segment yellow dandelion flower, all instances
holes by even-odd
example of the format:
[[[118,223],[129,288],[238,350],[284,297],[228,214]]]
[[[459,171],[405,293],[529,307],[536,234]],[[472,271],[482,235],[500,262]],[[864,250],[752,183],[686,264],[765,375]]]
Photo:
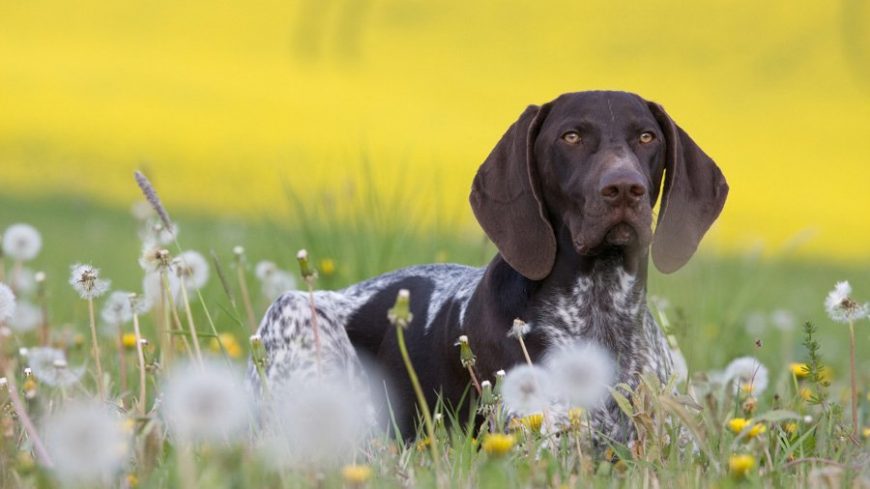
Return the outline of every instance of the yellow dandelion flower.
[[[325,258],[320,261],[320,269],[321,273],[325,276],[330,276],[334,274],[336,269],[336,265],[334,260],[330,258]]]
[[[502,456],[510,452],[516,443],[516,438],[512,435],[497,433],[486,434],[483,440],[482,445],[483,450],[488,454],[497,457]]]
[[[133,333],[124,333],[122,337],[122,344],[124,348],[129,349],[135,349],[136,345],[136,335]]]
[[[821,370],[819,374],[819,378],[820,382],[826,385],[830,384],[833,379],[834,375],[833,369],[828,366],[824,366]]]
[[[805,378],[809,373],[809,369],[806,363],[790,363],[789,368],[791,372],[795,377],[800,378]]]
[[[799,389],[799,397],[805,401],[809,401],[813,397],[813,393],[812,390],[806,387],[802,387],[804,388]]]
[[[26,395],[30,396],[35,395],[38,385],[33,375],[27,377],[24,381],[22,385],[22,389]]]
[[[784,430],[791,435],[797,433],[798,428],[798,424],[794,422],[785,423]]]
[[[862,429],[862,434],[864,438],[870,438],[870,427],[866,427]]]
[[[744,477],[755,465],[755,460],[753,456],[745,454],[738,455],[736,454],[729,457],[729,469],[731,474],[737,477]]]
[[[350,465],[347,465],[342,468],[342,475],[345,482],[350,485],[355,486],[359,486],[366,483],[371,477],[373,472],[371,467],[367,465],[359,465],[354,464]]]
[[[581,424],[582,420],[583,413],[583,409],[578,407],[574,407],[569,409],[568,414],[570,424],[572,428],[579,428]]]
[[[539,432],[543,423],[543,413],[533,413],[522,418],[521,421],[522,425],[531,431],[535,432]]]
[[[216,353],[221,351],[221,344],[229,357],[234,359],[242,357],[243,352],[242,347],[236,339],[235,336],[230,333],[220,333],[218,336],[220,340],[220,343],[213,337],[210,343],[210,349]]]
[[[128,474],[126,478],[127,480],[127,485],[132,488],[133,487],[138,487],[139,483],[138,477],[134,474]]]
[[[421,452],[427,450],[428,448],[431,444],[431,440],[427,437],[422,439],[421,439],[416,442],[416,449]]]
[[[747,434],[748,438],[753,438],[757,436],[766,432],[766,426],[762,424],[756,424],[752,426]]]
[[[728,427],[734,434],[739,433],[743,431],[750,423],[750,421],[744,418],[734,418],[728,421]]]

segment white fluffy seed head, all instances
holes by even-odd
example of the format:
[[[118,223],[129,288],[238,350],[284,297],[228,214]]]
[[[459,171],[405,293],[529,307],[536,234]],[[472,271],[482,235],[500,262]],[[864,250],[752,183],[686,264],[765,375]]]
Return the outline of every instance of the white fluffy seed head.
[[[26,296],[35,292],[37,283],[35,279],[35,274],[30,268],[22,268],[11,273],[10,282],[13,289],[21,296]]]
[[[52,414],[46,419],[43,429],[45,445],[54,463],[53,469],[60,480],[71,485],[90,483],[95,484],[108,484],[123,466],[127,458],[129,442],[120,416],[107,410],[105,406],[93,402],[73,401],[63,406],[61,410]]]
[[[9,327],[14,331],[19,333],[23,333],[31,331],[37,328],[43,322],[43,314],[40,308],[29,302],[25,301],[21,301],[17,305],[14,316],[8,323]]]
[[[282,270],[276,270],[265,278],[261,283],[261,289],[264,296],[271,301],[275,300],[284,293],[290,290],[294,290],[298,287],[295,277],[289,272]]]
[[[768,384],[768,370],[759,360],[753,357],[746,356],[738,358],[732,361],[726,368],[723,375],[723,381],[726,385],[731,383],[735,392],[757,397],[764,392]]]
[[[534,414],[545,410],[550,404],[554,397],[550,380],[548,373],[541,367],[529,365],[523,365],[512,368],[505,376],[501,392],[506,407],[512,412],[522,415]]]
[[[836,284],[834,289],[827,296],[825,302],[825,308],[828,315],[833,321],[847,324],[861,319],[867,317],[870,312],[870,305],[863,303],[859,303],[851,298],[852,288],[848,281],[841,281]]]
[[[138,312],[146,311],[161,304],[165,300],[164,306],[168,308],[170,297],[174,304],[178,305],[181,297],[180,290],[180,281],[176,275],[169,273],[165,274],[166,281],[168,285],[169,293],[168,297],[164,292],[165,289],[161,272],[154,271],[146,273],[143,279],[143,287],[142,310]]]
[[[131,293],[122,291],[114,291],[109,296],[103,306],[101,313],[102,320],[108,324],[114,326],[118,326],[126,323],[132,320],[132,309],[129,297]]]
[[[209,277],[209,268],[208,263],[204,257],[199,253],[195,251],[185,251],[173,260],[173,268],[177,276],[182,280],[185,287],[190,291],[196,291],[203,287],[206,283]]]
[[[273,262],[264,260],[257,263],[255,267],[255,275],[260,281],[264,281],[268,279],[271,274],[278,270],[277,265]]]
[[[610,396],[609,390],[616,378],[616,364],[609,352],[592,342],[578,342],[572,345],[561,348],[547,358],[547,369],[553,382],[553,388],[557,397],[572,407],[581,407],[587,409],[602,407]]]
[[[12,290],[5,283],[0,283],[0,325],[9,322],[14,317],[16,308],[16,297]]]
[[[78,383],[84,374],[84,366],[70,368],[67,364],[66,358],[64,352],[55,348],[43,347],[34,347],[29,349],[27,356],[28,363],[32,370],[33,375],[41,382],[47,385],[57,387],[67,387]]]
[[[3,253],[16,261],[29,261],[36,257],[41,249],[42,245],[42,239],[40,234],[37,229],[28,224],[15,224],[8,227],[3,234],[2,245]]]
[[[169,374],[164,385],[164,401],[161,407],[161,413],[172,435],[183,442],[217,442],[232,440],[242,434],[249,424],[251,412],[251,406],[248,391],[244,386],[243,376],[239,371],[223,363],[209,360],[201,367],[196,364],[190,363],[177,366]]]
[[[87,264],[76,264],[71,267],[70,283],[82,299],[92,299],[100,297],[108,291],[111,283],[109,280],[101,279],[99,269]]]

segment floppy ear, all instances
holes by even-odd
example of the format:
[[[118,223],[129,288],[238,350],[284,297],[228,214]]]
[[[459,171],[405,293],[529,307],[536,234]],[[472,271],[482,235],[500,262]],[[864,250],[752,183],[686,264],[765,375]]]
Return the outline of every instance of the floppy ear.
[[[649,101],[648,106],[665,134],[666,146],[665,179],[658,220],[652,247],[652,258],[657,268],[664,273],[671,273],[682,267],[695,252],[703,236],[721,212],[728,193],[729,187],[720,169],[668,115],[660,105]]]
[[[470,201],[475,216],[482,227],[509,265],[522,275],[532,280],[540,280],[549,275],[554,263],[556,251],[556,239],[543,204],[533,150],[536,138],[550,105],[539,106],[529,106],[503,136],[479,169],[473,182]]]

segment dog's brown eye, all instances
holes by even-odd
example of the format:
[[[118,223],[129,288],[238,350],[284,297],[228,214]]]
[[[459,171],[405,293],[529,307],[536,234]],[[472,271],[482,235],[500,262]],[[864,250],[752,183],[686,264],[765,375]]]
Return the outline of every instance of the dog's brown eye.
[[[578,144],[581,140],[581,136],[575,131],[569,131],[562,135],[562,139],[566,142],[570,144]]]
[[[655,139],[655,135],[651,132],[646,131],[648,132],[643,132],[640,136],[640,142],[644,144],[650,143],[651,142]]]

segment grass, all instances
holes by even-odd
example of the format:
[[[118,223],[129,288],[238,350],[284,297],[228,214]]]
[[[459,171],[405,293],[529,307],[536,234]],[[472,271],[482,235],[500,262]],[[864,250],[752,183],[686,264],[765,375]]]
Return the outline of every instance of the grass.
[[[554,440],[527,428],[514,432],[505,454],[499,456],[498,443],[463,426],[436,425],[446,480],[455,487],[484,487],[658,485],[731,487],[745,484],[774,487],[809,484],[811,471],[824,467],[834,471],[851,463],[862,449],[843,440],[851,428],[848,413],[848,330],[827,320],[821,302],[837,280],[851,280],[858,299],[870,299],[870,263],[851,265],[746,256],[700,256],[672,277],[651,273],[649,291],[670,303],[664,311],[689,363],[697,405],[653,383],[622,394],[644,440],[633,448],[614,445],[607,454],[591,450],[582,430]],[[407,196],[396,195],[383,201],[365,194],[355,196],[362,212],[354,218],[335,218],[328,205],[298,201],[289,193],[289,207],[296,217],[289,222],[224,220],[209,216],[169,212],[180,226],[179,240],[185,248],[218,255],[237,300],[231,248],[244,245],[249,262],[246,276],[258,317],[270,302],[261,293],[251,265],[265,258],[295,272],[295,251],[305,247],[320,270],[319,287],[333,289],[400,266],[441,260],[483,266],[495,251],[480,235],[455,235],[449,222],[425,229],[415,227]],[[39,383],[25,405],[39,427],[42,418],[63,406],[65,395],[94,396],[97,391],[87,345],[88,309],[67,283],[70,265],[81,261],[99,267],[116,289],[139,290],[143,274],[137,263],[141,247],[131,213],[78,199],[60,197],[29,200],[0,197],[0,229],[15,222],[28,222],[41,230],[45,248],[32,266],[47,273],[48,306],[54,338],[68,350],[70,365],[89,365],[83,384],[67,394]],[[335,487],[344,485],[376,487],[431,486],[437,483],[425,439],[406,445],[389,438],[378,438],[356,458],[362,470],[274,471],[246,444],[202,444],[193,450],[193,473],[186,472],[178,443],[164,436],[158,413],[151,411],[164,371],[148,371],[148,416],[135,418],[129,463],[107,486],[123,486],[134,480],[139,487],[178,487],[183,476],[203,487]],[[0,424],[5,428],[0,443],[0,480],[2,487],[50,487],[63,483],[34,463],[30,444],[10,406],[8,394],[0,392]],[[733,357],[753,355],[770,369],[771,385],[753,407],[721,390],[709,389],[704,373],[722,369]],[[797,385],[819,391],[812,379],[799,381],[789,372],[789,362],[810,362],[800,325],[808,320],[816,325],[820,359],[833,370],[829,404],[821,408],[801,398]],[[229,362],[241,366],[245,361],[247,331],[243,316],[235,312],[212,269],[212,277],[201,293],[218,331],[232,335],[243,348]],[[111,338],[101,338],[109,398],[118,399],[119,365]],[[751,439],[727,430],[729,418],[747,417],[765,426],[765,432]],[[137,378],[135,351],[125,353],[129,391],[124,396],[128,409],[135,404]],[[15,360],[17,347],[34,345],[37,337],[30,332],[3,342],[2,356]],[[192,313],[205,349],[213,338],[201,305],[192,303]],[[776,310],[789,311],[795,319],[794,329],[786,332],[770,326],[769,316]],[[857,325],[858,352],[869,347],[866,320]],[[155,338],[155,319],[150,314],[142,318],[143,337]],[[693,436],[698,450],[678,448],[681,430]],[[868,368],[859,353],[859,387],[866,393]],[[739,477],[743,460],[730,458],[742,454],[754,465]],[[29,386],[18,368],[15,377],[24,394]],[[333,259],[335,271],[325,274],[324,258]],[[577,458],[573,437],[584,447],[582,460]],[[866,411],[869,399],[862,393],[861,408]],[[442,417],[450,419],[452,412],[441,408]],[[797,431],[786,431],[793,421]]]

